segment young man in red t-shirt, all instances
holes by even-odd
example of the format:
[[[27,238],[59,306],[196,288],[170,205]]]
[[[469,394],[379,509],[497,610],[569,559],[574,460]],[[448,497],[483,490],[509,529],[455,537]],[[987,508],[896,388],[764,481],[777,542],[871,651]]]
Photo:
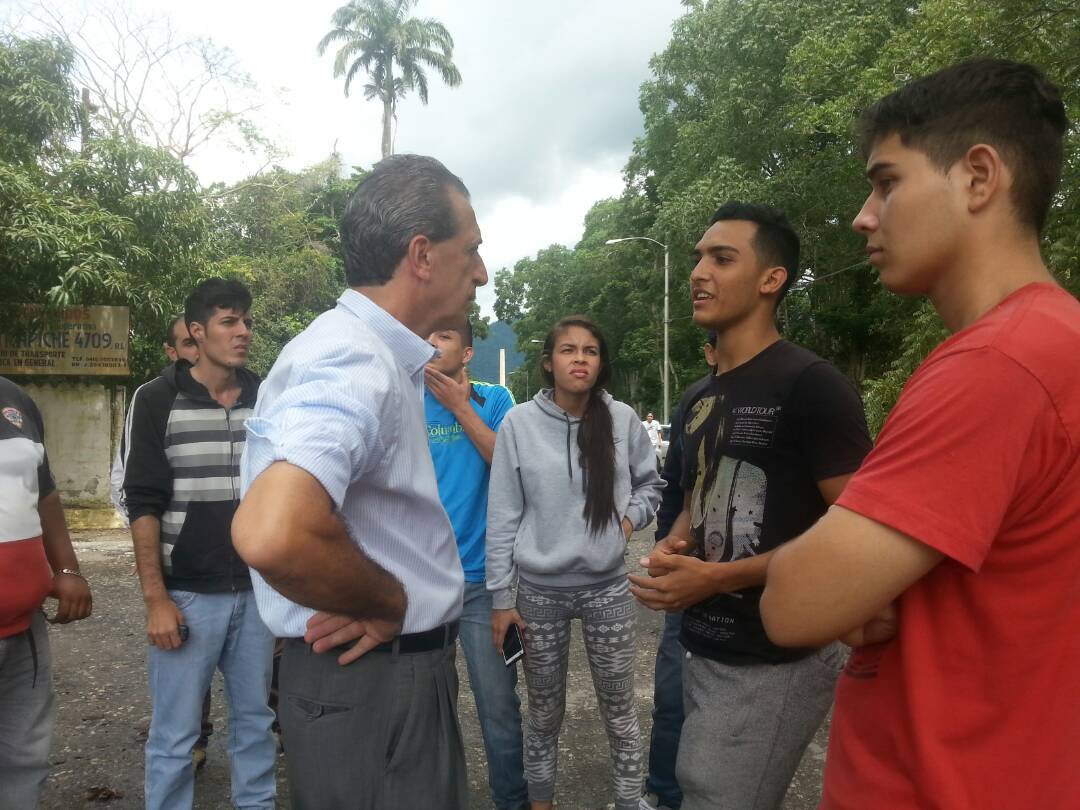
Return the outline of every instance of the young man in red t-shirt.
[[[1040,257],[1039,235],[1059,182],[1067,117],[1057,89],[1034,66],[978,58],[918,80],[877,102],[864,114],[863,131],[871,193],[854,223],[886,288],[905,295],[927,295],[953,335],[931,354],[908,383],[871,453],[832,509],[810,531],[776,551],[768,570],[761,611],[770,638],[782,645],[819,645],[842,636],[857,646],[838,687],[821,807],[974,810],[1078,807],[1080,772],[1075,763],[1080,733],[1080,424],[1080,303],[1057,285]]]

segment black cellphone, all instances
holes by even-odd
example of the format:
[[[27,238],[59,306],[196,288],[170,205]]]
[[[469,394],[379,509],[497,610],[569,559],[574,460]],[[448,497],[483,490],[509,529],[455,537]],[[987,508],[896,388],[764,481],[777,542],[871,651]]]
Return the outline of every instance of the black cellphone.
[[[502,648],[504,663],[507,667],[513,665],[516,661],[524,656],[524,647],[519,629],[516,624],[511,624],[508,629],[503,641]]]
[[[181,643],[187,642],[190,634],[189,628],[186,624],[178,624],[178,632]]]

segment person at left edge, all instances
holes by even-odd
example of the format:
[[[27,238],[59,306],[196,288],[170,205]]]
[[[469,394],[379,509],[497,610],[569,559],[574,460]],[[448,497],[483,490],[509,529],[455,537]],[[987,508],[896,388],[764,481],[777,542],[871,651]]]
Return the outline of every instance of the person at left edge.
[[[199,284],[185,300],[185,320],[200,352],[196,366],[180,360],[132,396],[124,488],[141,587],[147,611],[147,665],[153,714],[146,746],[145,793],[147,810],[185,810],[192,807],[194,790],[193,747],[200,734],[202,705],[215,668],[222,671],[229,708],[230,759],[233,803],[240,808],[274,808],[276,747],[271,731],[274,715],[268,705],[273,639],[257,613],[248,570],[231,547],[229,527],[239,501],[239,463],[245,440],[244,424],[255,402],[260,379],[245,368],[251,336],[251,295],[241,282],[210,278]],[[180,625],[189,627],[188,639],[182,639]]]
[[[338,302],[285,347],[262,387],[243,462],[244,497],[233,525],[233,543],[251,567],[261,615],[277,636],[286,638],[279,674],[281,719],[293,810],[380,810],[384,808],[465,808],[468,788],[465,757],[457,716],[456,639],[465,583],[451,524],[441,504],[424,425],[422,375],[436,351],[423,339],[437,330],[460,325],[487,275],[479,250],[481,237],[465,184],[435,159],[416,155],[395,155],[380,161],[360,183],[346,206],[340,229],[348,288]]]
[[[520,702],[516,692],[517,668],[507,666],[491,642],[492,597],[485,587],[485,546],[490,465],[498,429],[514,401],[509,391],[503,386],[470,381],[466,367],[473,354],[473,329],[467,319],[460,328],[433,332],[428,340],[440,353],[425,369],[425,419],[441,500],[453,527],[465,578],[465,592],[459,635],[475,700],[487,759],[489,785],[496,810],[517,810],[527,806],[527,786],[524,774]]]
[[[12,381],[0,376],[0,616],[0,810],[33,810],[39,806],[40,795],[48,773],[48,760],[56,714],[52,680],[52,662],[45,617],[39,607],[47,596],[60,601],[53,622],[65,623],[86,618],[92,611],[90,587],[80,572],[45,451],[43,419],[31,397]]]

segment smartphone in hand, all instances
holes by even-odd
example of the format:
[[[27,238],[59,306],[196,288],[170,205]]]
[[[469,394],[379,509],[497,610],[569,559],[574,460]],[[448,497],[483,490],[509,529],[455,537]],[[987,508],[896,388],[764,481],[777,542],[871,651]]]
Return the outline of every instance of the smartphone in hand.
[[[502,648],[504,663],[508,667],[513,665],[516,661],[524,656],[524,649],[519,627],[515,624],[511,624],[508,629],[503,641]]]

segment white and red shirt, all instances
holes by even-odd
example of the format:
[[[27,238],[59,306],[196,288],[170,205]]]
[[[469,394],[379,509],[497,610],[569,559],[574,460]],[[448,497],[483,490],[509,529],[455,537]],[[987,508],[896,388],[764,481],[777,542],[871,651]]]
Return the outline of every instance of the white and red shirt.
[[[33,401],[18,385],[0,376],[0,638],[6,638],[28,630],[33,614],[51,590],[52,574],[44,549],[38,506],[40,500],[55,490],[44,444],[43,418]]]

